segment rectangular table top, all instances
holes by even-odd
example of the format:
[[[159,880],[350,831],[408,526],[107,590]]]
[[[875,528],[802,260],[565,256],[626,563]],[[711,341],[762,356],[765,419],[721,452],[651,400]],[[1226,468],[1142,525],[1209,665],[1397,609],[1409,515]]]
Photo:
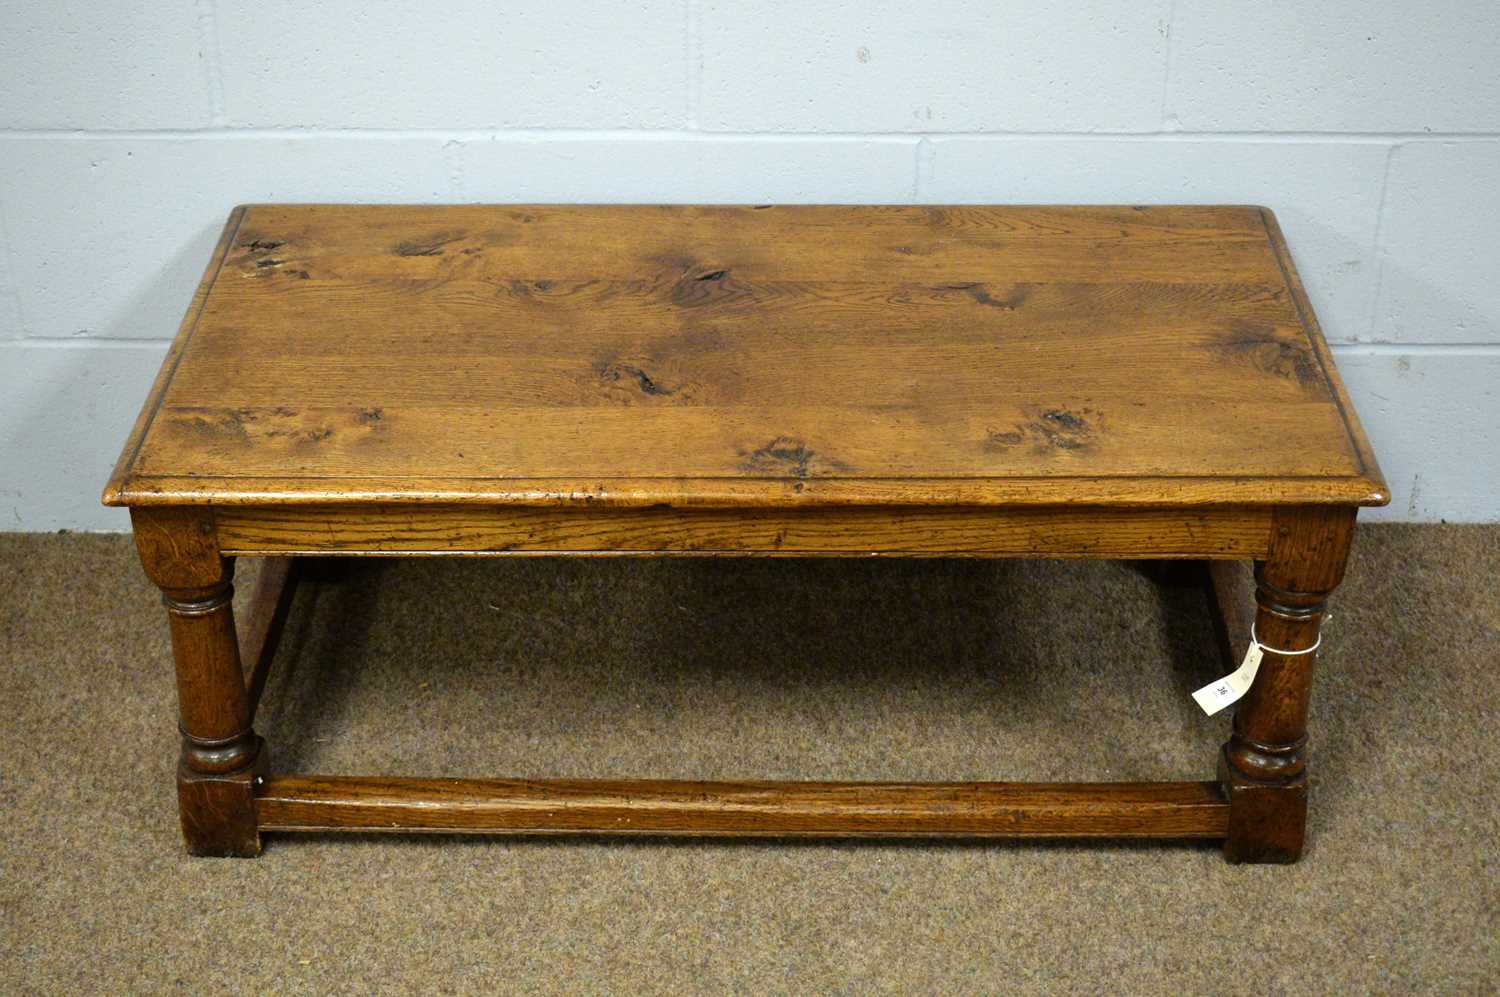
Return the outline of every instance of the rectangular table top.
[[[259,205],[236,209],[103,498],[112,505],[427,502],[735,505],[1384,504],[1388,494],[1270,211],[1255,207],[703,206],[425,206]]]

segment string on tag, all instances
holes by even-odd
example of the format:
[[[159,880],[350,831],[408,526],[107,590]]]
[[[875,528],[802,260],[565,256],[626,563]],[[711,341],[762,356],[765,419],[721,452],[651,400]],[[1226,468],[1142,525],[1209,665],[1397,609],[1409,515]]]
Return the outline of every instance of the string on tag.
[[[1265,652],[1288,656],[1297,656],[1311,654],[1321,646],[1323,636],[1320,629],[1317,641],[1309,648],[1297,650],[1286,650],[1270,647],[1260,642],[1252,620],[1251,625],[1251,642],[1239,667],[1233,672],[1197,690],[1192,694],[1194,699],[1207,715],[1212,716],[1242,698],[1252,685]],[[1332,616],[1324,616],[1323,623],[1327,622]]]
[[[1284,650],[1270,647],[1259,641],[1256,632],[1254,622],[1251,621],[1251,644],[1258,646],[1264,651],[1289,656],[1305,655],[1316,651],[1321,645],[1323,637],[1320,630],[1316,643],[1308,648],[1300,650]]]

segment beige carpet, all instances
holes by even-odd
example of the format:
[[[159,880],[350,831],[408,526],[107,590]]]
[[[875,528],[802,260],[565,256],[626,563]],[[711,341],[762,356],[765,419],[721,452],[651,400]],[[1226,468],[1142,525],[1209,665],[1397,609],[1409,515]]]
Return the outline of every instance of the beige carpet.
[[[1500,527],[1365,527],[1327,635],[1314,712],[1314,791],[1309,853],[1294,867],[1229,867],[1211,845],[868,844],[387,837],[271,837],[259,861],[187,859],[179,844],[175,813],[173,688],[164,615],[125,537],[0,534],[0,989],[7,993],[733,992],[1492,993],[1500,986],[1500,823],[1493,794],[1500,763]],[[1204,597],[1122,564],[711,560],[569,561],[520,560],[360,561],[302,587],[261,721],[277,771],[408,774],[950,779],[1207,779],[1228,720],[1200,716],[1187,693],[1218,672]]]

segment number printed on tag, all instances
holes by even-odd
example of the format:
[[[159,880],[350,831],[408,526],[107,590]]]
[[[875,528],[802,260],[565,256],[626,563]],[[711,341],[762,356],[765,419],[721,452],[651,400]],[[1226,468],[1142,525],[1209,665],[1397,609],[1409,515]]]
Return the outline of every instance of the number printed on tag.
[[[1243,697],[1253,682],[1263,655],[1263,648],[1257,643],[1251,642],[1240,666],[1232,673],[1194,692],[1193,697],[1206,714],[1211,716]]]

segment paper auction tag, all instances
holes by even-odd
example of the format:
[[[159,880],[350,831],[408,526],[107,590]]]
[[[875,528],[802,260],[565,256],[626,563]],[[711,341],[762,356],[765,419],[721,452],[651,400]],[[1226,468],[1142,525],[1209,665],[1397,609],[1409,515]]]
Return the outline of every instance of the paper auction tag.
[[[1233,672],[1220,679],[1201,688],[1191,695],[1207,715],[1213,715],[1242,698],[1252,684],[1263,656],[1263,649],[1259,643],[1252,641],[1240,666]]]

